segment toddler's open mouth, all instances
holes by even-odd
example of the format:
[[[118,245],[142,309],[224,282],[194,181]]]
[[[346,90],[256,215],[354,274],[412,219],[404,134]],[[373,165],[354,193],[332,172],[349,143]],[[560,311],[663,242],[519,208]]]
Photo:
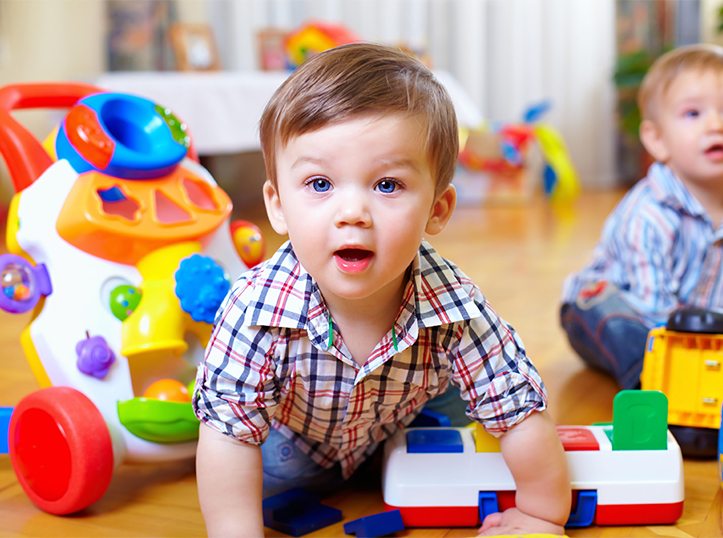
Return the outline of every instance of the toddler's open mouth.
[[[372,252],[364,249],[356,248],[345,248],[337,251],[334,254],[335,259],[338,266],[343,272],[354,273],[360,272],[367,268],[373,256]]]
[[[723,144],[713,144],[705,150],[705,155],[718,161],[719,160],[723,160]]]

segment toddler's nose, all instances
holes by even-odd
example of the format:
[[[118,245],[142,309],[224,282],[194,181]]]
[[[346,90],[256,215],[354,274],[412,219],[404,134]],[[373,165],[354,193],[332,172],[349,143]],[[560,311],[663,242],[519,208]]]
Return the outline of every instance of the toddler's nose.
[[[707,126],[709,130],[718,131],[723,131],[723,112],[716,112],[708,115]]]
[[[347,225],[367,227],[371,224],[371,216],[368,205],[368,201],[365,195],[356,191],[350,191],[340,198],[336,214],[335,223],[337,227]]]

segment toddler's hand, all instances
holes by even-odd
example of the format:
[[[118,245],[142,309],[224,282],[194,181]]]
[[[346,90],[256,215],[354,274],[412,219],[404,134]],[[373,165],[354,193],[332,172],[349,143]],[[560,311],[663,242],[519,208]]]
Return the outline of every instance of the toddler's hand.
[[[564,527],[555,524],[545,520],[530,516],[520,511],[516,508],[510,508],[501,513],[495,513],[487,516],[479,530],[478,536],[516,535],[531,534],[550,534],[558,536],[564,535]]]

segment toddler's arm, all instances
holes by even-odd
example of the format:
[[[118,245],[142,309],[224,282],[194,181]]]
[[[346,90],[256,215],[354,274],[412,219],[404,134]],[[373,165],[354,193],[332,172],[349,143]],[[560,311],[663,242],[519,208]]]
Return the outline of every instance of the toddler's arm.
[[[262,492],[263,472],[261,451],[259,446],[243,443],[221,433],[202,423],[200,429],[197,453],[197,479],[200,505],[209,537],[247,537],[258,538],[264,535],[262,515]]]
[[[500,438],[502,453],[516,483],[516,508],[509,509],[502,513],[493,514],[486,518],[480,530],[483,535],[545,533],[563,535],[564,525],[569,516],[571,505],[571,489],[566,457],[553,422],[547,412],[534,412],[523,421],[510,429]]]

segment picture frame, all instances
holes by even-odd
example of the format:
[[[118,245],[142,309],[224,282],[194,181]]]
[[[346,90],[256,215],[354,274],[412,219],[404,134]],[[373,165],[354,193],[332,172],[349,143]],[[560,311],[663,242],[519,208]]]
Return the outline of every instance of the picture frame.
[[[212,71],[221,69],[220,58],[212,28],[206,24],[173,23],[169,30],[172,45],[176,59],[177,69],[181,71]]]
[[[289,69],[289,65],[285,43],[288,31],[280,28],[270,27],[260,29],[257,33],[258,58],[259,68],[265,71],[281,71]]]

